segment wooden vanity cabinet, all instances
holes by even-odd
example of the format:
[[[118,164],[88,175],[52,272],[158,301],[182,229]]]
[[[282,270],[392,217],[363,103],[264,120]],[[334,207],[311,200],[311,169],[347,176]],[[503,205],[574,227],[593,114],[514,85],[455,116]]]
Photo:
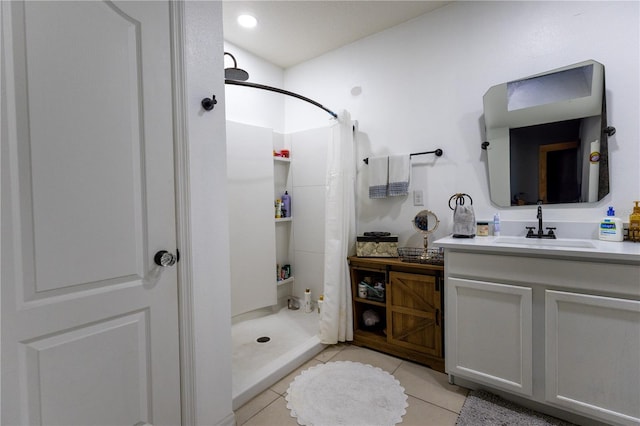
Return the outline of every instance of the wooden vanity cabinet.
[[[351,279],[354,321],[354,344],[370,348],[429,366],[435,370],[444,372],[444,354],[443,293],[442,289],[444,266],[402,262],[397,258],[373,258],[349,257]],[[367,278],[373,283],[380,282],[385,284],[384,301],[358,297],[358,284]],[[375,312],[380,321],[375,325],[367,326],[362,315],[368,310]]]

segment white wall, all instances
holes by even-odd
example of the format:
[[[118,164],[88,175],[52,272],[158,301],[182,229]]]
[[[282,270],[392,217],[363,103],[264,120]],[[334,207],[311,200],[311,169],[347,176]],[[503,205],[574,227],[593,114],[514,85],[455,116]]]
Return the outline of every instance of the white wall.
[[[289,135],[292,159],[291,169],[293,188],[291,196],[293,217],[295,282],[293,292],[295,296],[302,298],[307,287],[311,290],[312,300],[317,300],[319,295],[323,293],[324,262],[325,200],[327,148],[332,135],[330,127],[326,126],[321,128],[297,132]]]
[[[231,270],[231,316],[237,315],[276,304],[276,257],[275,248],[276,240],[272,192],[274,177],[274,166],[272,158],[273,132],[268,128],[253,126],[226,121],[227,147],[228,205],[229,211],[230,252]]]
[[[179,268],[181,275],[193,281],[193,288],[182,288],[181,305],[185,308],[182,327],[185,359],[181,360],[184,368],[192,367],[195,377],[183,377],[183,398],[191,398],[193,413],[182,413],[186,424],[209,425],[231,425],[236,421],[232,409],[230,284],[228,214],[226,202],[220,205],[220,201],[228,198],[226,179],[225,117],[223,108],[204,113],[199,103],[205,93],[218,94],[219,102],[224,105],[222,50],[222,6],[220,2],[202,2],[183,2],[184,12],[183,22],[178,26],[185,31],[185,73],[177,83],[179,96],[184,97],[186,129],[182,136],[188,157],[178,164],[189,164],[179,175],[184,181],[183,201],[189,217],[179,218],[188,230],[187,235],[179,235],[183,256]]]
[[[472,195],[477,219],[489,219],[499,210],[503,220],[525,220],[535,222],[534,207],[498,208],[489,201],[486,153],[479,148],[483,139],[482,96],[493,85],[589,59],[604,63],[606,70],[608,120],[618,131],[609,141],[611,193],[597,204],[574,206],[545,206],[545,221],[598,221],[605,213],[608,205],[613,205],[619,217],[627,218],[634,200],[640,198],[639,59],[639,2],[602,2],[456,2],[411,21],[329,53],[285,71],[285,89],[303,94],[334,110],[347,109],[359,123],[361,134],[358,141],[359,157],[406,153],[442,148],[445,156],[436,159],[433,155],[413,158],[411,189],[424,190],[425,207],[412,206],[412,198],[368,200],[366,166],[358,162],[358,231],[380,230],[400,234],[400,245],[420,246],[421,238],[411,227],[410,220],[422,207],[432,210],[440,217],[441,225],[434,237],[439,238],[451,232],[451,210],[446,206],[450,196],[459,191]],[[328,114],[294,99],[285,99],[286,134],[326,125]]]

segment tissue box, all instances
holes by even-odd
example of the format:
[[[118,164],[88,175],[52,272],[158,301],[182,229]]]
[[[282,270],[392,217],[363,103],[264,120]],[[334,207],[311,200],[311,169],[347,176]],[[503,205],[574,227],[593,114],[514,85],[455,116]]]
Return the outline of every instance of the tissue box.
[[[356,251],[358,257],[398,257],[398,235],[390,235],[388,236],[357,236]]]

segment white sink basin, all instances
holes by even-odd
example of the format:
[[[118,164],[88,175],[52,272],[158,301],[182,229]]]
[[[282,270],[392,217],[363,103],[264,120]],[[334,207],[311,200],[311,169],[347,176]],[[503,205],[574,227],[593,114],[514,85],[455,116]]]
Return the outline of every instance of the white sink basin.
[[[595,248],[596,246],[590,240],[570,239],[543,239],[508,236],[503,236],[499,237],[495,237],[494,244],[517,245],[535,247],[545,246],[550,247],[555,247],[559,248],[563,247],[568,248]]]

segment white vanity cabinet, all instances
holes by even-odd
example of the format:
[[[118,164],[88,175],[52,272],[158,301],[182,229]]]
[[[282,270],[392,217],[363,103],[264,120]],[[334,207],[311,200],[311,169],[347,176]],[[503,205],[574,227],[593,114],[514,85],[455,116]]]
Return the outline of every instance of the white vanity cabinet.
[[[545,396],[549,402],[613,422],[640,424],[640,301],[611,297],[606,297],[551,290],[545,290],[545,328],[546,332],[545,353]]]
[[[445,248],[445,368],[453,383],[471,382],[504,395],[512,394],[517,403],[528,400],[533,407],[570,420],[577,415],[609,424],[624,425],[640,425],[640,251],[632,246],[632,255],[623,254],[602,259],[594,258],[593,253],[582,256],[581,249],[559,251],[538,246],[532,249],[492,246],[491,241],[462,243],[448,238],[435,243]]]
[[[509,391],[528,396],[532,396],[532,288],[509,285],[492,282],[455,278],[449,278],[446,285],[447,315],[456,320],[447,321],[447,371],[451,374],[464,376]]]

